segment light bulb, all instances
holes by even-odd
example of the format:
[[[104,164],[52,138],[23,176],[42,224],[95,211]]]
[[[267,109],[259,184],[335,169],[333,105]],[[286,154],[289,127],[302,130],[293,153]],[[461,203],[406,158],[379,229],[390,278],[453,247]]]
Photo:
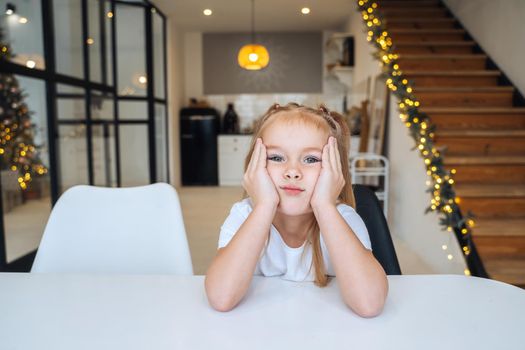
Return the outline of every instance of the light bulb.
[[[305,7],[301,9],[301,13],[305,15],[306,15],[310,13],[310,9],[306,7]]]
[[[36,64],[36,62],[32,60],[27,60],[26,63],[26,67],[30,68],[32,68],[30,69],[35,68]]]
[[[256,62],[258,59],[258,55],[255,53],[250,53],[248,56],[249,60],[252,62]]]
[[[205,9],[204,11],[203,9],[203,14],[206,16],[211,16],[213,12],[212,11],[211,9]]]

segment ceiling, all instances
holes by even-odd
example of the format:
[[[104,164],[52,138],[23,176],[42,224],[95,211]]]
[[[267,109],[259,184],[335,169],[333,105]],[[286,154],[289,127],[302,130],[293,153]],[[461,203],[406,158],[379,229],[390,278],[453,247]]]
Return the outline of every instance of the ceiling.
[[[354,8],[354,0],[255,0],[255,31],[302,31],[341,30]],[[210,32],[249,31],[251,27],[250,23],[251,17],[251,0],[151,0],[154,4],[183,30]],[[308,7],[312,10],[309,15],[301,15],[300,10],[304,7]],[[205,16],[202,11],[208,7],[214,13],[210,16]]]

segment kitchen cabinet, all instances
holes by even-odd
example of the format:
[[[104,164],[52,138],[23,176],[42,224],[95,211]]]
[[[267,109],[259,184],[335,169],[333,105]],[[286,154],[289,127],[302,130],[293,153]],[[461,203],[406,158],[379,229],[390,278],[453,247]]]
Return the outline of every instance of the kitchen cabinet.
[[[224,186],[241,186],[244,173],[244,164],[245,158],[249,150],[250,144],[252,139],[252,135],[219,135],[218,140],[219,177],[219,185]]]

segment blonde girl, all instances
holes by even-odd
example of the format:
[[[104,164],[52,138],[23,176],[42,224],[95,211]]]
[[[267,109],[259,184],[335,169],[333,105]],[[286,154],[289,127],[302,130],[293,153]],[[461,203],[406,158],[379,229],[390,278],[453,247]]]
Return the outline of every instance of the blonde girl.
[[[275,276],[294,281],[312,281],[320,287],[327,286],[329,276],[337,276],[338,284],[344,303],[361,317],[374,317],[382,311],[388,290],[387,278],[383,269],[371,252],[370,240],[365,225],[354,209],[355,205],[348,168],[348,128],[342,116],[322,106],[316,109],[292,103],[285,106],[274,104],[259,120],[255,129],[252,143],[246,159],[243,186],[248,197],[234,205],[221,228],[218,251],[207,272],[205,286],[210,305],[220,311],[229,311],[237,305],[246,293],[253,275]]]

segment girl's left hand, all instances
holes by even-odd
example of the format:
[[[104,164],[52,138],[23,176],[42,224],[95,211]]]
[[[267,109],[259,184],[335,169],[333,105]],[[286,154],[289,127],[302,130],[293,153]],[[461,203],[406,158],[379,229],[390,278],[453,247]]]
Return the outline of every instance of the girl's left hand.
[[[327,205],[335,205],[338,198],[345,184],[345,180],[342,171],[341,161],[335,137],[331,136],[323,149],[322,156],[322,167],[321,172],[315,186],[313,194],[310,201],[312,208],[321,208]]]

